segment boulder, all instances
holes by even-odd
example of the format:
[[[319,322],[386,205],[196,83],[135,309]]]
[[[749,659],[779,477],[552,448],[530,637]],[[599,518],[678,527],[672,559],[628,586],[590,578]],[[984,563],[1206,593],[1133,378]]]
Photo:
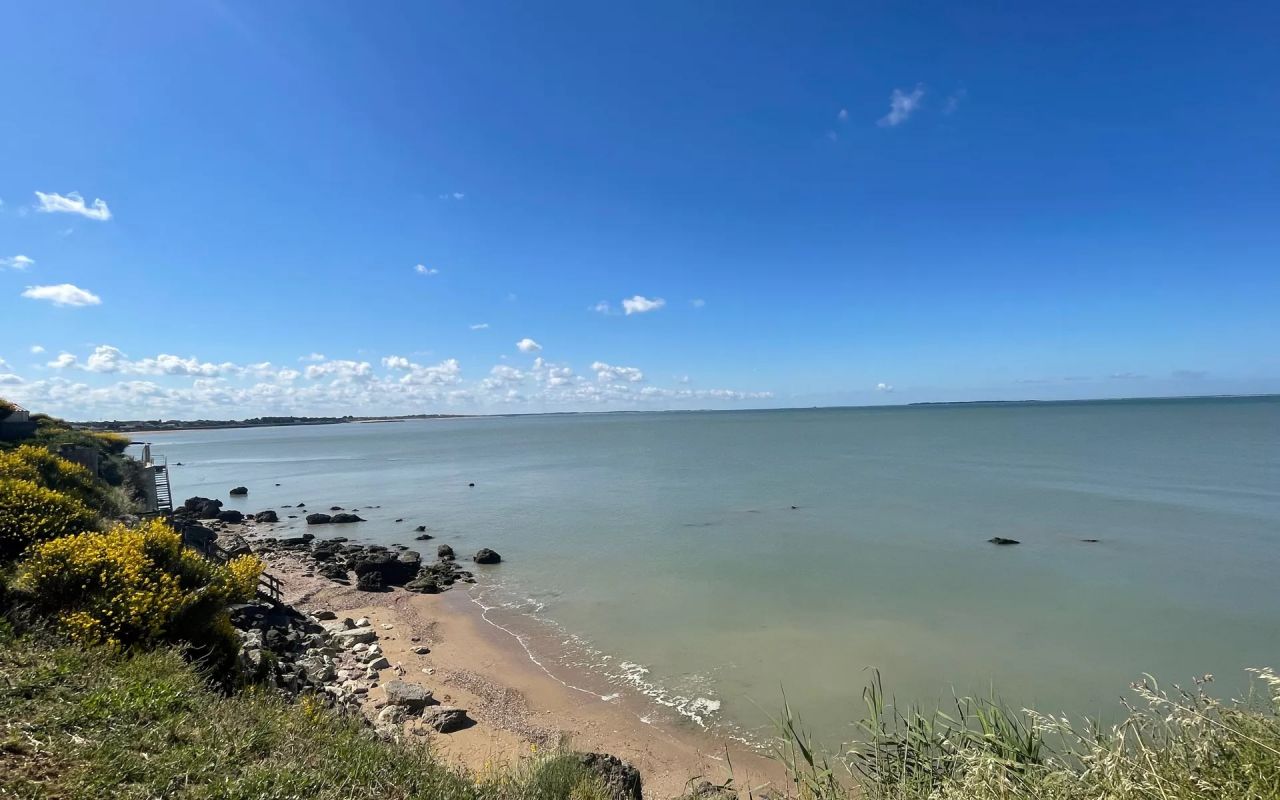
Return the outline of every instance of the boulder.
[[[348,649],[357,644],[368,644],[377,641],[377,633],[370,628],[351,628],[344,630],[338,631],[333,634],[335,641],[341,646]]]
[[[331,610],[317,610],[312,613],[313,618],[319,621],[325,621],[336,620],[337,616],[335,612]]]
[[[426,526],[424,525],[420,525],[415,528],[415,532],[419,532],[419,533],[427,531],[426,530]]]
[[[440,560],[451,560],[455,558],[455,555],[452,547],[446,544],[441,544],[437,549],[437,555]]]
[[[397,680],[393,680],[385,684],[384,688],[387,704],[401,706],[412,712],[420,711],[428,705],[434,697],[432,691],[421,685]]]
[[[388,705],[381,710],[377,717],[377,726],[396,726],[402,724],[408,717],[408,712],[406,708],[398,705]]]
[[[374,551],[365,553],[357,558],[352,565],[353,571],[361,578],[366,575],[377,574],[382,585],[395,586],[403,585],[413,578],[418,569],[418,563],[402,561],[383,551]]]
[[[265,510],[254,515],[254,521],[261,523],[275,523],[279,521],[279,518],[277,512],[273,510]]]
[[[232,509],[220,511],[217,517],[221,522],[236,523],[243,522],[244,516],[240,511]]]
[[[1020,544],[1021,541],[997,536],[987,540],[990,543],[998,545],[1013,545]]]
[[[181,529],[181,535],[184,543],[198,550],[204,551],[218,538],[216,533],[212,530],[206,527],[196,524],[186,524]]]
[[[330,523],[331,519],[330,515],[322,513],[313,513],[307,515],[306,520],[307,524],[326,524]]]
[[[367,572],[362,574],[358,574],[356,588],[362,591],[380,591],[384,588],[383,583],[382,574],[375,572]]]
[[[335,524],[359,522],[366,521],[355,514],[349,513],[339,513],[332,516],[329,521]]]
[[[495,564],[501,562],[501,557],[497,552],[487,548],[482,548],[473,555],[473,562],[480,564]]]
[[[416,593],[433,594],[441,592],[440,586],[436,580],[432,577],[418,577],[405,584],[405,589]]]
[[[240,496],[247,495],[248,491],[247,487],[242,486],[238,486],[230,490],[229,494],[232,496]]]
[[[424,709],[422,713],[422,723],[428,727],[440,733],[448,733],[466,726],[469,722],[464,709],[448,706],[435,706]]]
[[[611,755],[599,753],[579,753],[578,757],[581,764],[600,778],[611,800],[642,800],[641,776],[637,768]]]
[[[433,537],[432,535],[423,533],[415,536],[415,540],[424,541],[432,539]]]

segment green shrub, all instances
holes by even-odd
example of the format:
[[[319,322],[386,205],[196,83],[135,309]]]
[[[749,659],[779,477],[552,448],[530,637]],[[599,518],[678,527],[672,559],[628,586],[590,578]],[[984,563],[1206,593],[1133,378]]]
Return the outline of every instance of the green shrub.
[[[164,642],[186,642],[221,650],[230,645],[226,605],[252,600],[263,564],[249,555],[220,566],[184,546],[179,535],[160,520],[152,520],[134,529],[119,524],[105,533],[88,533],[55,539],[35,546],[18,568],[16,587],[28,596],[33,607],[47,615],[72,638],[83,643],[125,647],[134,645],[151,646]]]
[[[32,545],[59,537],[93,530],[97,517],[77,499],[44,487],[33,481],[0,476],[0,564],[12,559]]]

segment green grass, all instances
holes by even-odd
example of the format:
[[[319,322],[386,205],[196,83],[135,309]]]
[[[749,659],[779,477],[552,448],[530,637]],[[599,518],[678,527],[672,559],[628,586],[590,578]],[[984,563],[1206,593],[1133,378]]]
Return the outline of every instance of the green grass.
[[[366,726],[309,702],[290,703],[265,692],[249,691],[227,697],[209,690],[200,675],[172,648],[128,656],[70,647],[37,638],[17,638],[0,631],[0,798],[187,798],[344,800],[348,798],[495,800],[514,798],[533,800],[604,800],[603,788],[570,755],[553,753],[474,777],[437,759],[422,745],[381,740]]]
[[[779,731],[776,755],[787,767],[795,796],[817,800],[860,798],[867,800],[1277,800],[1280,796],[1280,679],[1269,670],[1254,670],[1259,690],[1243,701],[1221,702],[1206,691],[1207,678],[1196,682],[1194,689],[1164,691],[1150,677],[1132,687],[1138,702],[1127,705],[1127,719],[1109,729],[1025,710],[1012,711],[995,700],[960,699],[946,712],[907,708],[900,711],[887,702],[878,680],[864,692],[868,711],[855,742],[830,755],[816,748],[788,706],[777,723]]]

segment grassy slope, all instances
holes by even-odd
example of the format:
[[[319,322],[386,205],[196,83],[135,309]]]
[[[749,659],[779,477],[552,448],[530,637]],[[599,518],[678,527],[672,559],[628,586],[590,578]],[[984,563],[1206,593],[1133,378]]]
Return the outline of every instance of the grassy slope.
[[[248,692],[228,697],[213,693],[177,652],[168,648],[128,657],[0,634],[0,797],[41,798],[301,798],[320,800],[347,798],[567,798],[594,800],[603,794],[572,758],[550,756],[476,780],[441,764],[424,748],[379,740],[369,729],[307,702],[291,704],[264,693]]]

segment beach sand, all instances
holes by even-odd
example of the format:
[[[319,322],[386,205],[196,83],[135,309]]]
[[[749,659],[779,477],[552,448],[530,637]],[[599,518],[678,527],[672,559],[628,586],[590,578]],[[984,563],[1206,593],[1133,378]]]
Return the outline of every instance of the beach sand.
[[[429,733],[430,746],[445,757],[475,772],[511,763],[565,740],[573,750],[609,753],[633,764],[641,771],[646,797],[673,798],[704,780],[720,785],[731,778],[735,789],[760,795],[771,787],[783,787],[785,778],[777,763],[735,741],[722,740],[705,731],[662,727],[642,720],[644,698],[627,698],[621,692],[607,700],[601,695],[572,687],[571,673],[535,663],[516,637],[486,620],[482,607],[471,601],[466,584],[436,595],[415,594],[398,588],[372,594],[310,574],[309,565],[295,554],[265,553],[269,571],[281,580],[285,602],[303,611],[332,610],[340,616],[369,618],[391,666],[380,673],[379,685],[369,691],[366,709],[374,716],[386,681],[398,679],[427,686],[441,704],[466,708],[475,725],[450,734]],[[412,721],[405,727],[409,738],[428,737]],[[425,655],[414,654],[423,645],[430,649]]]

